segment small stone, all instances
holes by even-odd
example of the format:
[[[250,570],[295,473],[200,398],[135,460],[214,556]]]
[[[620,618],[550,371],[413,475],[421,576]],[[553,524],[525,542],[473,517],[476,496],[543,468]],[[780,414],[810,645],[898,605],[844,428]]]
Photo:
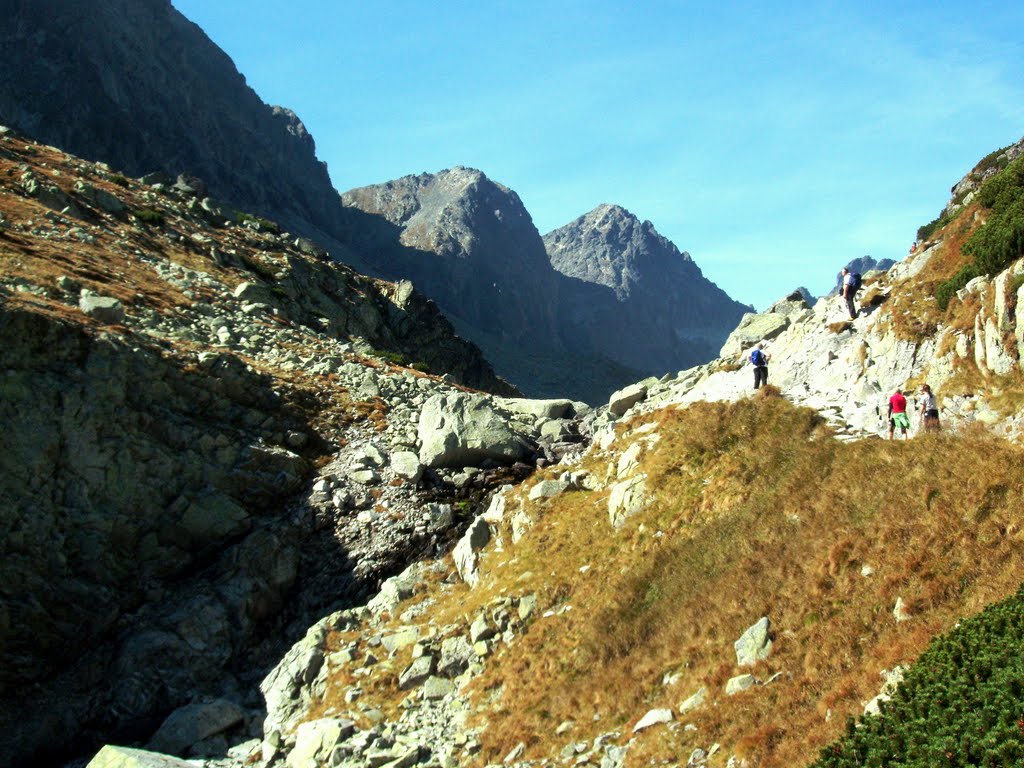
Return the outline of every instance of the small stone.
[[[768,617],[763,617],[747,629],[744,633],[734,644],[738,666],[751,666],[768,657],[772,647],[772,642],[769,638],[769,631],[770,623]]]
[[[496,630],[488,623],[485,615],[481,612],[473,622],[470,628],[470,641],[473,643],[483,640],[489,639],[495,636]]]
[[[373,485],[380,482],[380,477],[377,472],[371,469],[359,469],[349,473],[349,477],[354,481],[363,485]]]
[[[897,623],[900,623],[911,619],[912,617],[906,608],[905,604],[901,596],[897,598],[897,599],[892,613]]]
[[[522,597],[519,602],[518,609],[518,614],[520,621],[526,622],[532,617],[536,610],[537,602],[536,594],[530,594]]]
[[[705,703],[707,696],[707,691],[706,687],[701,687],[698,691],[679,704],[678,708],[680,716],[696,709]]]
[[[528,495],[530,500],[534,501],[559,495],[569,488],[569,483],[561,480],[543,480],[535,485],[531,488]]]
[[[651,710],[642,717],[633,728],[633,732],[635,733],[655,725],[667,723],[673,721],[673,715],[672,710],[665,708]]]
[[[114,298],[87,293],[82,295],[79,301],[79,309],[88,316],[102,323],[115,325],[123,322],[125,318],[125,310],[120,301]]]
[[[513,763],[519,760],[525,752],[526,748],[525,743],[521,742],[515,746],[503,759],[503,764],[508,764]]]
[[[749,689],[758,683],[752,674],[744,674],[732,678],[726,682],[725,694],[731,696]]]

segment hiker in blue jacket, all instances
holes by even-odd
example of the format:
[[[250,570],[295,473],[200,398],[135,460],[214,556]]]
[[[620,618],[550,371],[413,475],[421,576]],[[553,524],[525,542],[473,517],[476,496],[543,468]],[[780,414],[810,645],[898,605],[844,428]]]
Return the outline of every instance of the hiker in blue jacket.
[[[766,385],[768,378],[768,363],[770,360],[770,354],[763,351],[764,346],[764,342],[759,342],[753,349],[750,354],[749,358],[754,370],[754,389],[757,390],[762,385]]]

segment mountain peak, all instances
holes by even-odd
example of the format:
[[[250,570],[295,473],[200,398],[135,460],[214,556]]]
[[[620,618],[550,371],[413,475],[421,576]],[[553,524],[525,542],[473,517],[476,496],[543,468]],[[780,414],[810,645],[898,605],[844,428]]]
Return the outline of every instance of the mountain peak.
[[[621,302],[629,297],[641,282],[662,280],[671,273],[687,272],[686,278],[701,274],[687,253],[680,251],[671,241],[659,234],[650,221],[642,220],[625,208],[616,204],[603,203],[572,222],[545,235],[544,241],[553,266],[563,274],[612,288]]]

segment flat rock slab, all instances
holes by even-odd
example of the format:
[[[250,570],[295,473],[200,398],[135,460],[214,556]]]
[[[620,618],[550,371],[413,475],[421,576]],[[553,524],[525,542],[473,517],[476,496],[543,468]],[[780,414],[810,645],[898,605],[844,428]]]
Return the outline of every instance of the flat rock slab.
[[[195,768],[195,763],[153,752],[110,745],[106,745],[89,763],[85,768]]]
[[[635,733],[655,725],[667,723],[673,721],[673,714],[671,709],[664,708],[662,709],[654,709],[645,714],[634,726],[633,731]]]
[[[648,387],[644,384],[638,383],[629,386],[612,394],[609,400],[609,412],[615,416],[622,416],[635,404],[645,399],[647,395]]]

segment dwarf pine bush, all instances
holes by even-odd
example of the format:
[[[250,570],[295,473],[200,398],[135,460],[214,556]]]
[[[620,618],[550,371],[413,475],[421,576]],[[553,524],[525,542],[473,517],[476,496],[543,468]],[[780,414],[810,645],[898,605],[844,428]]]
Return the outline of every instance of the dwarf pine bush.
[[[988,180],[981,188],[978,195],[978,202],[990,212],[987,221],[973,233],[964,245],[961,252],[972,259],[952,277],[940,284],[936,291],[936,299],[940,309],[944,310],[955,293],[976,276],[996,274],[1024,255],[1024,155],[1008,165],[1005,169]]]
[[[845,737],[824,749],[813,768],[849,768],[867,766],[921,768],[939,766],[1007,766],[1024,764],[1024,586],[1013,597],[993,605],[932,642],[930,647],[909,670],[891,700],[882,705],[880,715],[849,721]]]

